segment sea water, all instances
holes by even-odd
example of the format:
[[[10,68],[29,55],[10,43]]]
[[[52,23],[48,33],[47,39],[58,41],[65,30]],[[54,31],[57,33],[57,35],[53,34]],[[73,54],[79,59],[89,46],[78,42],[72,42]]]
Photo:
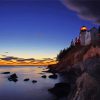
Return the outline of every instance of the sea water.
[[[0,100],[54,100],[55,96],[49,92],[48,93],[48,89],[53,87],[54,85],[60,81],[59,77],[56,79],[52,79],[48,78],[51,73],[44,72],[47,70],[46,67],[40,66],[36,67],[38,66],[0,66]],[[9,81],[8,79],[9,75],[14,74],[12,73],[16,73],[18,77],[18,81],[17,82]],[[2,74],[2,72],[10,72],[10,74]],[[27,78],[31,79],[27,82],[23,80]],[[41,76],[46,74],[47,78],[43,78]],[[36,83],[32,83],[32,80],[36,80],[38,82]]]

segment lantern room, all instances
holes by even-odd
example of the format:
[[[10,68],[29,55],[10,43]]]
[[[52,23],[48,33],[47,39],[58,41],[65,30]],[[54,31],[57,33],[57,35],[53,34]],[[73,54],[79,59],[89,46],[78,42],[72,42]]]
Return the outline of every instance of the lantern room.
[[[83,31],[87,31],[87,27],[86,26],[82,26],[80,30]]]

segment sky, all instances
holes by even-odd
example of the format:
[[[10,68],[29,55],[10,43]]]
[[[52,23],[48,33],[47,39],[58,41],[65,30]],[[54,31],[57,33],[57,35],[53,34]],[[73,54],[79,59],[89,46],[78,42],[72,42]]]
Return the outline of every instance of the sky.
[[[94,26],[95,26],[94,22],[99,22],[99,18],[97,21],[96,17],[92,17],[93,14],[89,14],[89,18],[88,19],[85,13],[84,15],[82,8],[79,12],[80,6],[78,6],[83,4],[76,1],[76,3],[73,3],[73,0],[25,0],[0,0],[0,53],[1,57],[4,56],[8,57],[10,56],[22,58],[26,59],[29,58],[39,59],[46,58],[54,58],[58,54],[61,49],[66,48],[70,45],[71,40],[78,36],[80,31],[80,27],[84,25],[90,28]],[[90,1],[88,0],[85,2]]]

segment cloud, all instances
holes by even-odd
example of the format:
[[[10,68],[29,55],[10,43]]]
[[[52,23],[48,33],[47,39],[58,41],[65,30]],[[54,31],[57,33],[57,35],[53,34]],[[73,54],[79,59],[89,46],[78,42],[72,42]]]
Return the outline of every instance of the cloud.
[[[43,58],[43,60],[52,60],[54,59],[48,58]]]
[[[12,56],[8,56],[4,55],[1,59],[0,57],[0,65],[46,65],[50,64],[54,63],[52,64],[56,63],[56,61],[52,59],[48,58],[44,58],[39,60],[40,59],[28,58],[21,58]]]
[[[20,61],[34,61],[35,59],[34,58],[30,58],[24,59],[26,58],[20,58],[12,56],[8,56],[4,55],[4,58],[0,58],[2,60],[9,61],[13,60]]]
[[[29,58],[24,60],[30,61],[34,61],[36,59],[32,58]]]
[[[11,56],[6,56],[8,57],[0,58],[0,59],[8,61],[13,60],[17,60],[19,58]]]
[[[100,0],[60,0],[63,1],[64,5],[65,5],[70,9],[76,12],[80,18],[87,20],[94,21],[92,22],[99,23],[100,25]]]
[[[4,52],[7,53],[9,52]]]
[[[20,58],[16,60],[21,62],[25,61],[35,61],[35,59],[33,58],[23,59],[25,58]]]
[[[29,58],[22,58],[11,56],[3,55],[2,54],[3,58],[0,58],[1,60],[10,61],[12,60],[21,61],[19,62],[24,61],[37,61],[38,62],[47,61],[54,60],[50,58],[44,58],[40,60],[39,59]]]
[[[2,57],[6,57],[6,55],[3,55],[1,54]]]

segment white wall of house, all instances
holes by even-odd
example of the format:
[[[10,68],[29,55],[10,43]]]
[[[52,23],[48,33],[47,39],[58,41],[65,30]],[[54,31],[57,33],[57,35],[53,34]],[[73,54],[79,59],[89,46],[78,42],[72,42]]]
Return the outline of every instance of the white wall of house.
[[[81,32],[80,35],[80,37],[81,45],[83,45],[84,47],[85,43],[85,38],[86,30],[85,32]]]
[[[85,45],[89,45],[91,42],[91,32],[90,31],[86,31],[85,38]]]

